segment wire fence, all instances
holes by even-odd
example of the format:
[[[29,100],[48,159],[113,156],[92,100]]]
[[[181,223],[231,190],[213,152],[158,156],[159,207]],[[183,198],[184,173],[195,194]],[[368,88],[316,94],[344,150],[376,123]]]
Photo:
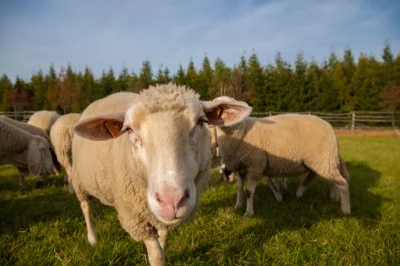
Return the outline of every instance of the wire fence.
[[[297,112],[298,114],[302,114],[315,115],[328,122],[335,128],[344,128],[351,129],[352,132],[356,129],[369,129],[392,128],[397,128],[400,124],[400,112],[385,112],[363,111],[354,111],[346,113],[337,113],[315,112]],[[266,117],[274,115],[283,114],[287,114],[290,112],[253,112],[250,116],[257,117]]]
[[[0,112],[0,116],[1,115],[20,121],[27,122],[32,115],[36,111],[23,111],[19,112]]]

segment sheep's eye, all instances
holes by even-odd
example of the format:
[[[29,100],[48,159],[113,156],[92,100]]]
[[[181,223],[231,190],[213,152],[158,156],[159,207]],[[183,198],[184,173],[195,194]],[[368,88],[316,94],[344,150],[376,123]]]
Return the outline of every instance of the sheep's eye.
[[[134,132],[133,131],[131,127],[127,127],[126,129],[128,133]]]

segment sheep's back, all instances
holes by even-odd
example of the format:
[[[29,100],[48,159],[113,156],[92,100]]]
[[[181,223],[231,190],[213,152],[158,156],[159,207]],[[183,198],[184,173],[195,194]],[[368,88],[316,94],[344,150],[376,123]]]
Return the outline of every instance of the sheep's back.
[[[50,130],[52,126],[55,122],[60,116],[57,112],[53,111],[42,110],[42,111],[35,112],[30,118],[27,123],[31,125],[33,125],[45,131],[48,135],[50,134]]]
[[[254,154],[260,154],[264,153],[267,158],[266,173],[270,175],[291,174],[296,174],[305,172],[309,168],[315,169],[320,164],[325,164],[325,160],[338,162],[338,146],[336,137],[333,129],[330,124],[315,116],[311,115],[286,114],[260,119],[249,118],[246,122],[250,129],[246,135],[244,141],[245,145],[251,146]]]

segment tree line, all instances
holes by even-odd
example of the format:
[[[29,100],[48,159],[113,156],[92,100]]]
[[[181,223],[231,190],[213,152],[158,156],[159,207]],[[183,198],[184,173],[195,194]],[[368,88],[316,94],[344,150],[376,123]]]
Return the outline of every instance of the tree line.
[[[299,112],[303,111],[346,112],[355,110],[370,111],[400,111],[400,54],[394,56],[387,42],[379,59],[372,55],[361,53],[357,61],[350,49],[345,49],[342,59],[332,52],[327,59],[320,64],[315,61],[307,62],[301,53],[298,54],[293,66],[283,59],[281,54],[277,53],[273,64],[262,66],[255,52],[248,57],[242,56],[236,65],[229,67],[218,57],[212,65],[207,56],[203,60],[201,68],[197,69],[191,59],[185,70],[181,64],[175,74],[171,74],[168,67],[160,67],[155,73],[148,59],[143,62],[140,73],[131,73],[125,68],[116,76],[112,68],[102,72],[101,77],[95,78],[90,68],[86,67],[83,72],[75,72],[70,65],[57,72],[52,65],[46,74],[41,70],[33,74],[28,82],[18,77],[13,83],[4,73],[0,79],[0,111],[47,110],[56,110],[61,113],[80,112],[90,103],[115,92],[124,91],[138,92],[152,85],[173,82],[191,87],[198,92],[203,100],[209,100],[222,95],[226,95],[249,103],[255,112],[274,111]]]

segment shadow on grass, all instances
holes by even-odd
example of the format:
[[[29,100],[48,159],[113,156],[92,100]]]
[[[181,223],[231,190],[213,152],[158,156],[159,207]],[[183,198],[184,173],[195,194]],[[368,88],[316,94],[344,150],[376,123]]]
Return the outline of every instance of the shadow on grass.
[[[76,219],[85,221],[78,201],[75,195],[67,192],[67,188],[64,184],[63,176],[55,176],[48,178],[45,184],[42,188],[36,188],[36,179],[28,179],[26,188],[20,189],[18,183],[18,175],[1,176],[0,187],[0,233],[9,232],[7,233],[15,234],[22,231],[27,232],[31,226],[42,222],[43,223],[60,220],[67,220]],[[104,205],[94,198],[91,202],[91,211],[94,218],[103,216],[114,209]]]
[[[223,251],[225,259],[243,253],[244,240],[249,234],[254,243],[262,243],[279,233],[312,228],[314,224],[329,220],[345,219],[340,208],[340,203],[329,200],[330,186],[318,180],[312,183],[301,199],[297,199],[295,193],[300,180],[293,178],[288,181],[288,190],[283,192],[284,202],[277,202],[268,186],[263,182],[257,186],[255,197],[255,218],[242,217],[242,223],[247,219],[255,219],[248,224],[237,225],[240,229],[233,228],[230,234],[222,234],[218,241],[225,244]],[[381,206],[383,202],[389,200],[370,191],[375,188],[382,174],[363,163],[346,163],[350,176],[350,197],[352,205],[352,218],[356,218],[361,226],[370,227],[376,225],[381,218]],[[202,216],[209,216],[209,218],[201,218],[212,221],[218,208],[233,208],[236,200],[236,184],[227,184],[235,189],[230,188],[230,192],[216,200],[202,204]],[[205,261],[214,258],[215,244],[212,240],[202,243],[193,250],[196,256],[203,257]],[[185,254],[181,253],[170,258],[170,262],[180,263]],[[245,201],[243,209],[234,211],[234,215],[240,216],[244,214],[246,204]]]

